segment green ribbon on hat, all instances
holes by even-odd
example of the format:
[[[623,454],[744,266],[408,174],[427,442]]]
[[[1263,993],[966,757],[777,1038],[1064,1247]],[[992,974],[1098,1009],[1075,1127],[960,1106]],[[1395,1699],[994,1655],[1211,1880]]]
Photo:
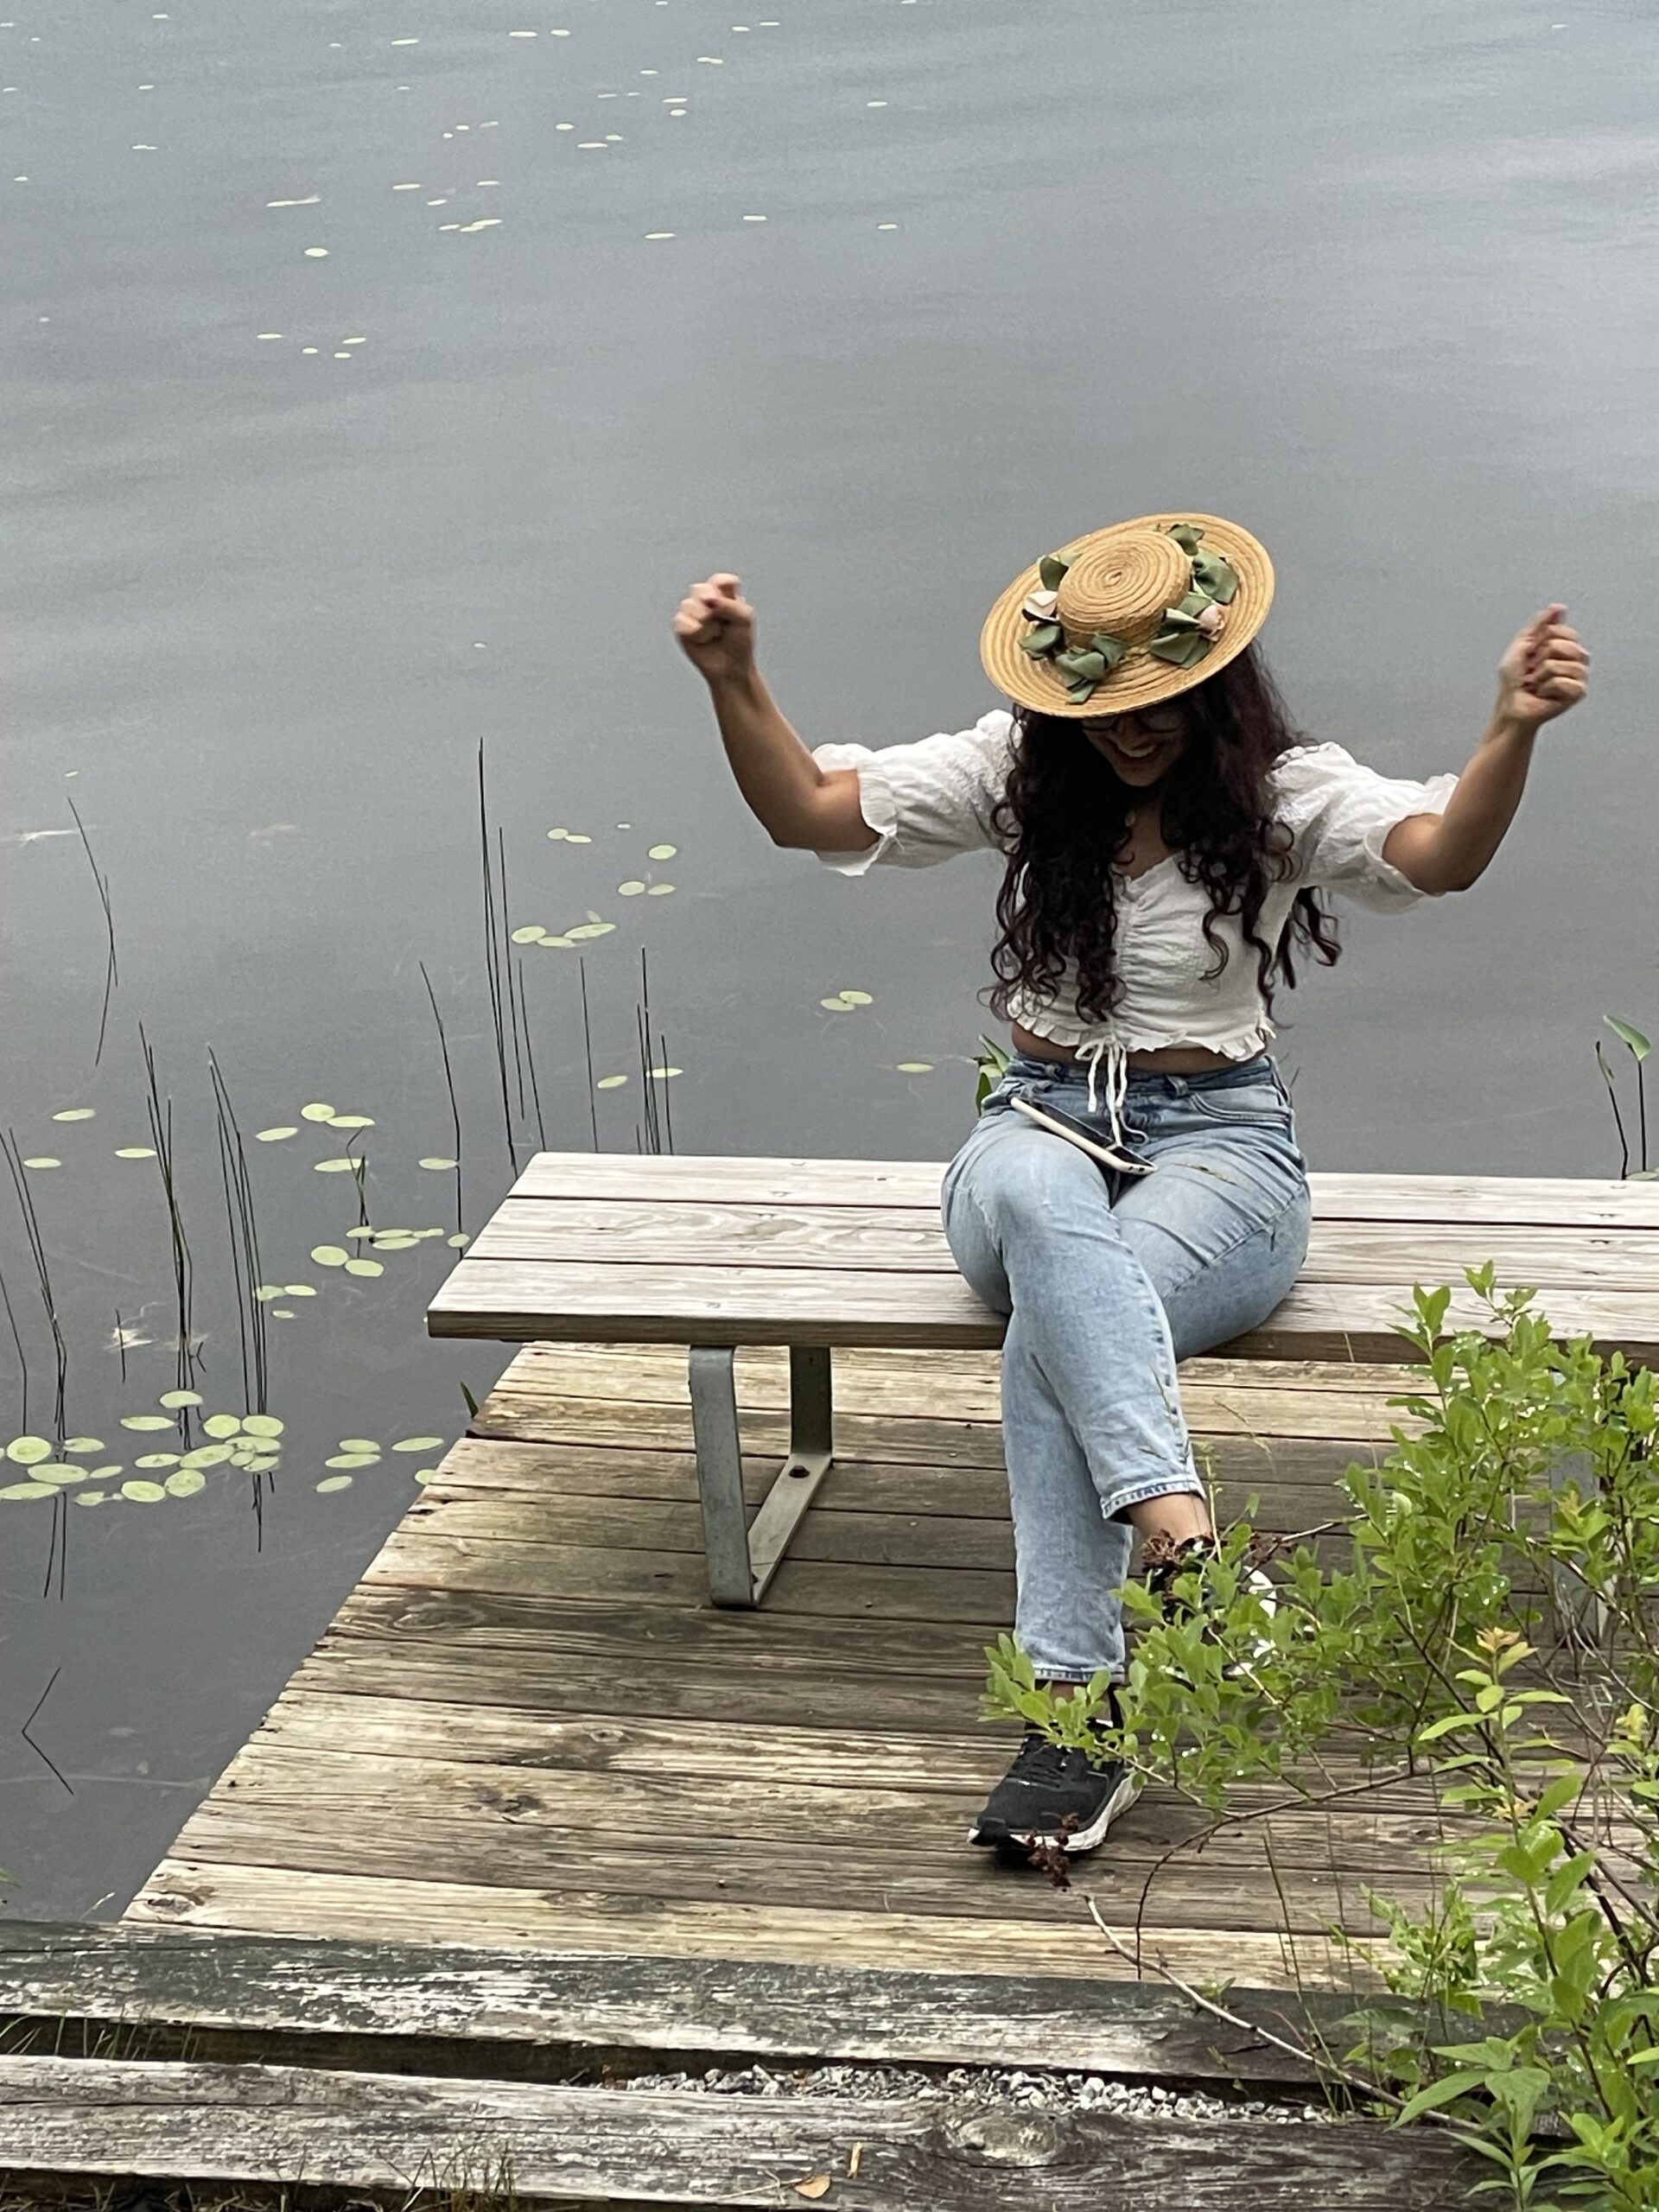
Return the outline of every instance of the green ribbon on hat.
[[[1230,606],[1239,590],[1239,577],[1220,555],[1199,550],[1203,528],[1191,524],[1174,524],[1167,531],[1192,563],[1192,588],[1179,604],[1166,609],[1160,628],[1145,649],[1149,655],[1183,670],[1198,664],[1212,649],[1216,639],[1199,622],[1205,608]],[[1098,631],[1083,645],[1065,646],[1064,626],[1055,620],[1037,620],[1019,645],[1033,659],[1046,659],[1066,685],[1068,699],[1074,703],[1085,703],[1122,661],[1129,650],[1125,639]],[[1057,591],[1071,564],[1064,555],[1050,554],[1039,562],[1039,583],[1044,591]]]

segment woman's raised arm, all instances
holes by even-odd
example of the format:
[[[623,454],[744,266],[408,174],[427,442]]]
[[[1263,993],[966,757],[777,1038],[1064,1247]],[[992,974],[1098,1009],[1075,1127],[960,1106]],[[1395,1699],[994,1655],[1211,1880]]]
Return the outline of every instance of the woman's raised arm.
[[[859,777],[854,769],[823,770],[777,706],[754,661],[754,608],[742,597],[739,576],[722,572],[693,586],[674,618],[674,630],[683,649],[709,684],[711,700],[729,764],[744,799],[777,846],[830,853],[865,851],[878,841],[861,811]]]
[[[1524,791],[1537,730],[1544,722],[1566,712],[1586,695],[1589,658],[1575,632],[1561,620],[1567,609],[1557,602],[1542,611],[1515,639],[1500,662],[1498,698],[1486,732],[1441,815],[1410,817],[1394,826],[1383,847],[1383,857],[1420,889],[1431,893],[1467,889],[1484,874],[1511,823]]]

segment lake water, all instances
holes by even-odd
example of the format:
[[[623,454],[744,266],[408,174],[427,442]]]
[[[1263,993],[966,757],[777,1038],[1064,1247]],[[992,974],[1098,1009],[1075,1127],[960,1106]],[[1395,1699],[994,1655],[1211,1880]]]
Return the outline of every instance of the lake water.
[[[852,885],[772,849],[741,810],[668,623],[692,576],[734,567],[760,607],[763,664],[804,735],[889,743],[968,723],[992,704],[976,658],[982,610],[1018,567],[1087,527],[1182,502],[1238,517],[1275,555],[1281,599],[1264,640],[1302,725],[1396,772],[1459,767],[1481,732],[1501,648],[1541,603],[1561,597],[1599,656],[1594,702],[1545,734],[1527,808],[1478,893],[1401,920],[1353,918],[1344,964],[1302,993],[1281,1040],[1312,1160],[1324,1167],[1611,1173],[1618,1161],[1592,1053],[1603,1012],[1657,1015],[1649,725],[1659,672],[1649,542],[1659,481],[1654,16],[1643,0],[1222,7],[1216,0],[779,0],[744,24],[737,0],[16,0],[0,32],[0,194],[7,372],[1,883],[7,1126],[35,1208],[65,1344],[77,1480],[0,1502],[0,1851],[6,1911],[70,1916],[118,1911],[314,1640],[441,1453],[396,1443],[454,1434],[505,1355],[425,1342],[422,1313],[452,1256],[454,1137],[423,964],[446,1027],[461,1115],[465,1228],[475,1229],[510,1173],[480,904],[477,753],[483,740],[511,929],[614,926],[575,944],[514,947],[548,1143],[591,1142],[577,963],[592,1001],[600,1139],[632,1150],[643,1111],[635,1007],[643,946],[677,1149],[943,1157],[966,1125],[994,874],[988,863]],[[281,1466],[251,1473],[136,1464],[206,1440],[124,1427],[181,1381],[171,1226],[149,1122],[140,1027],[154,1057],[191,1266],[196,1414],[248,1411],[208,1050],[246,1141]],[[0,1262],[27,1361],[29,1401],[0,1321],[8,1437],[54,1427],[55,1357],[21,1211],[0,1173]],[[109,893],[119,975],[96,1066],[109,942],[73,801]],[[521,1152],[536,1140],[522,1036],[507,1099]],[[437,1233],[384,1249],[346,1236],[371,1224]]]

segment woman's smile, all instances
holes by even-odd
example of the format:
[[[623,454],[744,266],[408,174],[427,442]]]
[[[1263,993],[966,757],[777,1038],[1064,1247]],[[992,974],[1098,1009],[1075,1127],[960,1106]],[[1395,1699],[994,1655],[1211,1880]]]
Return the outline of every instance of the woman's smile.
[[[1185,716],[1180,710],[1167,708],[1144,715],[1128,715],[1082,722],[1086,739],[1124,781],[1143,786],[1160,777],[1184,749],[1186,737]]]

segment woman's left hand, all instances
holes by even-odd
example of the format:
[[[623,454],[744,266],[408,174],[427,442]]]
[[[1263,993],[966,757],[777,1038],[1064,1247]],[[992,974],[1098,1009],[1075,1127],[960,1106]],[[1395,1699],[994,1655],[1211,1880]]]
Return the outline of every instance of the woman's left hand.
[[[1586,695],[1589,658],[1575,631],[1564,623],[1565,607],[1556,602],[1545,609],[1516,637],[1500,661],[1497,715],[1513,723],[1533,728],[1567,711]]]

